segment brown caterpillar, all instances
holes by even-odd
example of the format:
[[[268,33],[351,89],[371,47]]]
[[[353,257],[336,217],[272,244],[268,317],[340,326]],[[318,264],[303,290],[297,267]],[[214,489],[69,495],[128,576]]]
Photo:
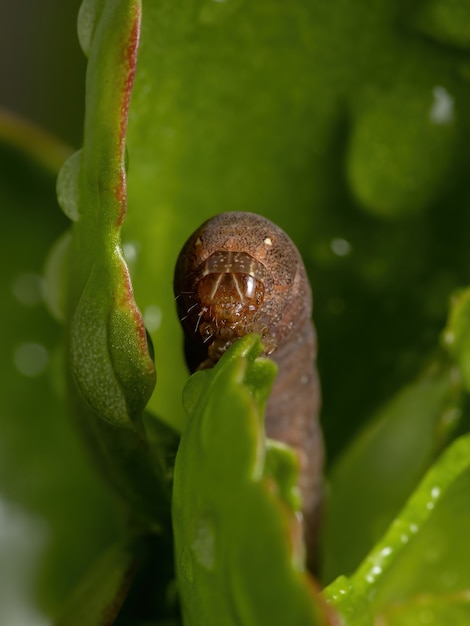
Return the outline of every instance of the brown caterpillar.
[[[317,559],[316,549],[322,490],[323,443],[319,423],[320,388],[315,364],[316,354],[316,336],[312,321],[312,296],[303,262],[295,245],[281,229],[265,218],[251,213],[231,212],[218,215],[208,220],[188,239],[177,260],[174,279],[174,287],[179,317],[185,332],[185,355],[190,371],[212,367],[231,344],[239,337],[252,332],[262,335],[266,353],[277,363],[279,370],[268,402],[266,414],[266,431],[268,437],[287,443],[296,449],[300,460],[300,487],[303,499],[303,510],[309,569],[315,569]]]

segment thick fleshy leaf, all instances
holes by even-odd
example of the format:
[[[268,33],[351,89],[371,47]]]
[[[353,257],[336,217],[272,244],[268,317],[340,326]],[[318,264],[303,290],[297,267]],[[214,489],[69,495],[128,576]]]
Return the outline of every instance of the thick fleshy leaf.
[[[462,388],[461,377],[456,366],[439,354],[416,381],[404,388],[376,414],[370,424],[341,456],[329,475],[329,494],[324,525],[324,580],[329,581],[337,575],[351,573],[384,532],[435,458],[448,441],[455,429],[462,414]]]
[[[441,626],[451,623],[457,626],[467,624],[470,617],[470,604],[468,600],[468,589],[470,584],[469,551],[467,536],[469,519],[468,494],[470,475],[470,436],[466,435],[455,442],[445,451],[423,480],[388,530],[349,580],[344,577],[339,578],[324,591],[328,601],[343,614],[347,624],[351,626],[366,624],[402,625],[426,623]]]
[[[2,581],[15,579],[13,564],[22,570],[21,557],[31,559],[27,580],[17,582],[18,594],[22,585],[28,586],[25,601],[36,605],[30,586],[33,578],[40,605],[48,613],[54,612],[62,603],[97,553],[114,538],[120,526],[116,503],[93,471],[68,414],[63,382],[63,350],[60,345],[63,330],[51,319],[44,305],[42,271],[49,247],[67,224],[55,202],[55,179],[61,163],[70,150],[52,137],[24,122],[9,115],[0,114],[0,240],[0,264],[2,268],[0,322],[2,357],[0,368],[0,393],[2,400],[0,415],[0,495],[32,516],[28,534],[23,537],[18,546],[12,545],[8,560],[0,563],[0,587],[7,589]],[[0,623],[9,623],[8,611],[9,601],[0,602]],[[19,535],[22,526],[18,521],[16,527]]]
[[[135,517],[139,517],[155,528],[169,521],[169,486],[164,460],[157,462],[145,436],[142,413],[155,383],[155,372],[141,315],[133,297],[132,286],[120,243],[120,233],[126,210],[125,139],[129,100],[135,71],[140,28],[140,2],[136,0],[112,0],[108,2],[85,2],[80,13],[80,34],[82,45],[89,56],[86,87],[87,91],[84,146],[65,163],[58,180],[58,197],[66,214],[74,221],[69,248],[61,255],[68,262],[66,318],[71,386],[70,390],[74,400],[76,418],[95,453],[102,469],[110,482],[125,499]],[[166,440],[176,445],[176,439],[169,434]]]
[[[263,351],[255,336],[249,336],[236,343],[213,370],[199,373],[188,382],[186,405],[190,410],[176,459],[173,504],[173,521],[175,537],[175,557],[185,625],[205,624],[211,626],[274,624],[289,624],[303,626],[330,623],[313,585],[303,568],[303,548],[298,518],[299,499],[295,497],[298,467],[295,454],[279,445],[266,447],[263,422],[264,402],[258,395],[261,390],[269,389],[275,373],[274,362],[256,357]],[[253,392],[253,379],[258,393]]]
[[[95,15],[87,75],[87,104],[84,145],[79,158],[67,162],[59,180],[59,196],[68,215],[75,219],[70,255],[69,317],[70,321],[70,358],[72,374],[87,401],[98,415],[112,424],[129,427],[138,419],[154,386],[154,369],[148,350],[142,319],[133,299],[132,289],[120,246],[120,231],[126,208],[126,186],[124,166],[124,151],[128,104],[135,70],[140,21],[140,2],[130,0],[109,2]]]
[[[137,539],[119,543],[109,548],[94,566],[92,570],[87,572],[81,585],[77,587],[59,618],[55,622],[55,626],[109,626],[113,623],[120,610],[135,576],[141,556],[137,549]]]
[[[155,344],[159,384],[150,401],[150,409],[178,428],[185,422],[179,400],[186,376],[171,285],[175,259],[186,238],[205,218],[225,210],[248,210],[264,214],[280,224],[294,239],[303,253],[314,289],[315,317],[319,333],[325,431],[331,460],[373,411],[423,368],[444,322],[449,294],[466,280],[464,268],[470,261],[464,235],[468,230],[468,196],[458,173],[467,160],[461,140],[468,122],[468,86],[454,69],[465,65],[465,54],[436,43],[434,34],[426,41],[414,23],[416,10],[384,0],[372,5],[362,0],[353,8],[344,0],[334,4],[307,0],[257,2],[200,0],[176,4],[171,0],[144,1],[139,61],[130,109],[128,136],[129,169],[128,182],[130,211],[122,228],[137,300]],[[459,8],[449,7],[446,23],[459,23]]]
[[[152,409],[177,429],[186,424],[180,398],[186,376],[171,288],[172,265],[187,234],[207,216],[227,209],[252,210],[273,218],[294,237],[304,256],[314,285],[324,403],[324,426],[331,461],[364,421],[423,367],[442,327],[450,292],[467,283],[470,260],[466,133],[469,127],[468,34],[462,3],[434,0],[408,5],[387,0],[326,3],[311,0],[243,2],[144,0],[142,41],[128,133],[130,211],[124,223],[124,254],[131,270],[137,300],[156,343],[159,384],[149,403]],[[162,516],[161,475],[171,476],[171,444],[162,443],[161,423],[149,413],[144,418],[152,451],[145,444],[139,417],[154,382],[140,317],[134,305],[120,251],[116,214],[122,215],[124,193],[116,203],[109,190],[123,187],[123,99],[122,80],[128,69],[129,55],[118,56],[132,40],[132,9],[119,25],[113,20],[118,7],[136,6],[111,0],[84,0],[79,21],[80,43],[89,57],[85,151],[68,163],[61,178],[61,201],[77,227],[69,250],[63,241],[49,267],[55,316],[71,319],[95,341],[71,343],[76,381],[80,389],[75,408],[103,463],[105,472],[134,509],[152,523]],[[41,228],[33,218],[6,229],[5,268],[34,237],[42,240]],[[425,593],[403,601],[409,608],[408,622],[417,614],[420,596],[437,611],[460,610],[437,591],[432,600]],[[45,389],[32,389],[27,400],[24,385],[18,395],[20,406],[34,400],[33,413],[45,406],[57,408],[55,393],[44,399]],[[38,454],[18,458],[15,476],[29,485],[27,468],[49,467]],[[379,506],[390,516],[406,489],[383,489]],[[57,284],[65,277],[59,259],[73,258],[68,306]],[[415,388],[432,425],[440,422],[431,408],[434,391]],[[357,475],[358,489],[364,494],[375,466]],[[398,624],[400,611],[390,611],[393,599],[376,610]],[[402,442],[416,437],[413,421],[402,421]],[[80,498],[71,498],[77,507],[76,520],[96,512],[92,505],[79,508]],[[283,471],[290,461],[275,454],[271,472]],[[19,315],[7,319],[7,331],[29,321]],[[68,449],[52,437],[49,458]],[[377,532],[371,523],[365,526],[363,549]],[[405,409],[414,393],[411,388],[399,396]],[[73,540],[76,562],[82,557],[82,542]],[[188,406],[198,398],[195,389],[185,399]],[[453,351],[463,371],[465,354]],[[13,232],[22,232],[22,244],[15,243]],[[21,180],[30,173],[21,163]],[[437,377],[436,396],[443,390]],[[365,601],[358,591],[357,606]]]
[[[446,188],[448,172],[464,158],[458,140],[465,94],[452,71],[454,52],[423,42],[404,8],[392,13],[387,3],[365,8],[367,24],[345,5],[319,9],[316,4],[299,1],[292,5],[271,2],[247,6],[242,3],[145,4],[141,50],[128,127],[130,212],[123,228],[137,297],[155,339],[159,384],[149,406],[177,427],[185,422],[178,400],[185,376],[181,351],[174,349],[180,339],[170,284],[174,261],[186,236],[202,219],[221,210],[244,209],[265,213],[285,227],[299,243],[314,278],[325,403],[326,434],[333,457],[361,421],[427,360],[428,349],[434,346],[445,315],[448,294],[464,277],[461,261],[465,215],[449,198],[462,192]],[[400,493],[385,491],[382,504],[389,520],[431,459],[430,446],[418,472]],[[433,425],[439,421],[433,410],[433,397],[424,389],[425,413]],[[443,208],[454,245],[443,245]],[[370,215],[396,219],[394,223],[371,220]],[[337,164],[346,161],[348,176]],[[401,436],[408,438],[407,422]]]

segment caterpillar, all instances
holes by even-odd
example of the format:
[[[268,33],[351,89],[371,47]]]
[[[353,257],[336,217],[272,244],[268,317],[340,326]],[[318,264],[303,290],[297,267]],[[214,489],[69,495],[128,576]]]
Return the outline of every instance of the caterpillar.
[[[302,495],[304,528],[307,550],[307,566],[314,571],[318,564],[317,546],[322,495],[323,440],[319,423],[320,389],[316,366],[316,335],[312,320],[312,295],[305,268],[297,248],[284,231],[264,217],[248,212],[226,212],[209,219],[187,240],[180,253],[175,267],[174,288],[179,318],[184,329],[186,361],[190,371],[212,367],[235,340],[248,333],[261,334],[266,354],[278,364],[278,373],[267,405],[265,426],[267,436],[292,446],[299,456],[299,485]]]

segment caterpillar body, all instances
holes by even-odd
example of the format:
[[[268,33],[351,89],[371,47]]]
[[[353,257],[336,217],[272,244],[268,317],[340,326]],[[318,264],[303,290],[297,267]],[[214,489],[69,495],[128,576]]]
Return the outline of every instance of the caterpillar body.
[[[244,212],[231,212],[218,215],[205,222],[186,242],[177,260],[174,279],[174,287],[179,317],[185,332],[185,356],[190,371],[212,367],[235,340],[248,333],[259,333],[262,337],[266,354],[276,362],[279,370],[266,409],[266,436],[291,445],[299,456],[300,471],[299,486],[301,490],[308,565],[311,570],[316,568],[318,532],[322,494],[323,442],[319,423],[320,389],[316,366],[316,335],[312,320],[312,295],[306,272],[299,252],[288,236],[277,226],[262,216]]]

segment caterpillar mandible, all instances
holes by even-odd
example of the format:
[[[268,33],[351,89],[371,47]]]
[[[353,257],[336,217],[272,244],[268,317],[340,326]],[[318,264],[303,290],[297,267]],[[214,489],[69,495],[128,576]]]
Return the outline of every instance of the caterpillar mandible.
[[[303,500],[303,513],[308,565],[311,570],[316,567],[319,518],[322,496],[323,441],[319,423],[320,389],[316,366],[316,335],[312,320],[312,295],[305,268],[300,255],[292,240],[277,226],[262,216],[245,212],[227,212],[209,219],[187,240],[177,260],[174,278],[174,289],[179,317],[185,332],[185,356],[190,371],[212,367],[231,344],[239,337],[252,332],[262,336],[266,354],[276,362],[279,370],[267,406],[265,423],[267,436],[288,444],[298,452],[300,464],[299,484]]]

